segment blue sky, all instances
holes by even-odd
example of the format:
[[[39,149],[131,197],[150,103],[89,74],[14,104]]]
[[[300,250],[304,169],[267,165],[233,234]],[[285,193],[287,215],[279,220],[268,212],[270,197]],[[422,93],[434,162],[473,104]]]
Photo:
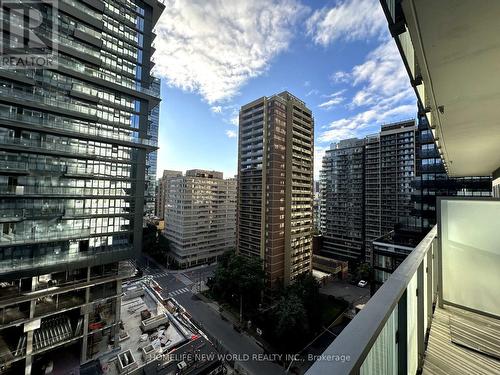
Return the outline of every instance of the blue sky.
[[[377,132],[381,124],[414,117],[416,109],[416,100],[395,45],[387,29],[387,25],[378,0],[307,1],[291,0],[184,0],[167,0],[165,11],[156,28],[155,74],[162,78],[158,167],[158,176],[165,169],[183,170],[197,168],[221,170],[228,178],[237,172],[237,114],[240,106],[254,99],[287,90],[305,101],[315,116],[315,175],[317,176],[322,155],[331,142]]]

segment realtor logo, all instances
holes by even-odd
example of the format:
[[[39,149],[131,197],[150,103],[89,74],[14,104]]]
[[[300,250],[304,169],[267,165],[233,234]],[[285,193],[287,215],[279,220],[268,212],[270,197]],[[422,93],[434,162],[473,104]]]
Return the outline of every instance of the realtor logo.
[[[0,27],[2,34],[0,41],[0,69],[28,69],[55,68],[57,61],[58,31],[58,16],[56,0],[0,0]]]

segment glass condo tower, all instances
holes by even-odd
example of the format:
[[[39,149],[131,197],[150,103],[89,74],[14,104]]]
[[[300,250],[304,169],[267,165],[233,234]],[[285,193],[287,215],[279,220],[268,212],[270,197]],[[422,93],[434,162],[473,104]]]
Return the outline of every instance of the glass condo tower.
[[[154,0],[60,0],[57,5],[43,1],[35,5],[43,20],[36,31],[40,39],[57,43],[57,64],[41,68],[0,69],[0,363],[6,374],[37,373],[49,365],[67,371],[94,358],[105,349],[112,350],[118,343],[121,279],[129,276],[131,268],[126,261],[140,252],[147,179],[148,154],[155,149],[150,128],[160,101],[158,89],[151,89],[153,27],[165,6]],[[24,15],[34,3],[17,3],[15,12],[7,2],[2,2],[2,47],[12,40],[26,44],[23,33],[16,34],[15,24],[22,24]],[[46,335],[54,329],[60,333],[49,340]]]

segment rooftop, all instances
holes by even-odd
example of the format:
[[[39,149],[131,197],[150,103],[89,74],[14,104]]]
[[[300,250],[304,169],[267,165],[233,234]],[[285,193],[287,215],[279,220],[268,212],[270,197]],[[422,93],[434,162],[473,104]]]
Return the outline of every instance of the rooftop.
[[[413,248],[418,245],[418,244],[423,238],[425,236],[418,232],[409,231],[401,230],[394,230],[384,235],[379,237],[372,242],[374,242],[393,245]]]
[[[121,306],[121,318],[122,324],[119,336],[119,349],[109,352],[109,348],[103,347],[99,361],[105,374],[114,375],[129,374],[131,371],[138,374],[154,374],[163,375],[176,374],[182,369],[183,373],[197,374],[209,366],[217,366],[218,362],[215,349],[205,335],[188,319],[184,309],[171,299],[164,301],[157,300],[155,292],[141,281],[130,285],[124,288],[124,295]],[[198,358],[212,358],[202,361]]]

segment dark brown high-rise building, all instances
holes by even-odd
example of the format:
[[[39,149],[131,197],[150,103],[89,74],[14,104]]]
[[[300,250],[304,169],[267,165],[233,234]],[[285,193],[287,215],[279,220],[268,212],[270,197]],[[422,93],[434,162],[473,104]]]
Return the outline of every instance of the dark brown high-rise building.
[[[241,255],[261,257],[269,286],[273,287],[280,284],[288,285],[300,274],[311,271],[313,220],[313,117],[311,112],[302,101],[286,91],[269,97],[263,97],[243,106],[240,111],[239,124],[238,179],[237,250]]]

